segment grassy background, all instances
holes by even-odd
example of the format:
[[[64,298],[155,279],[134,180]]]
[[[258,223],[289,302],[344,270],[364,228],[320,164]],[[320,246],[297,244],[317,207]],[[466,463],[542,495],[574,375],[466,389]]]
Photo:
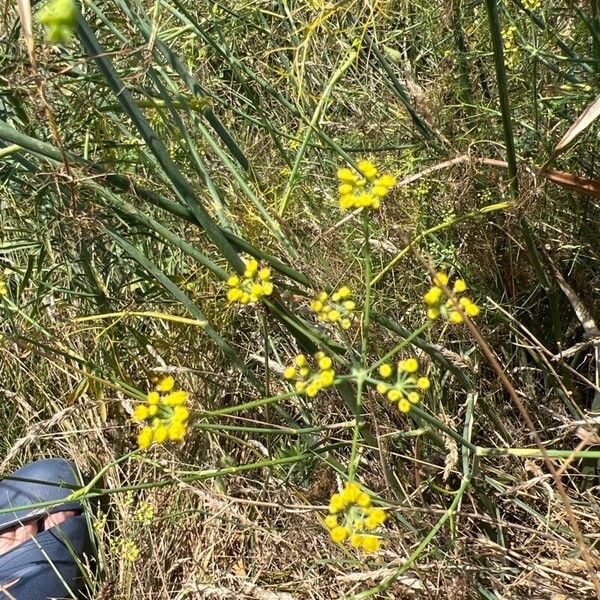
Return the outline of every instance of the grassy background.
[[[101,482],[103,504],[95,508],[100,554],[93,598],[342,598],[596,598],[581,547],[582,538],[597,562],[597,429],[589,420],[600,407],[596,318],[600,311],[598,182],[585,194],[573,175],[597,180],[597,130],[593,124],[547,167],[563,172],[569,187],[550,182],[536,170],[546,164],[559,140],[594,97],[600,68],[600,4],[501,2],[490,20],[490,2],[261,2],[123,1],[84,2],[76,36],[65,46],[49,47],[34,23],[35,62],[23,41],[19,14],[11,3],[0,24],[0,267],[9,291],[0,301],[0,412],[2,469],[6,471],[38,456],[69,456],[89,477],[110,465]],[[434,382],[422,411],[406,418],[372,390],[363,394],[364,420],[373,437],[362,439],[358,477],[391,511],[383,551],[365,558],[333,545],[319,519],[346,473],[354,418],[344,390],[332,390],[312,400],[290,396],[271,405],[226,413],[231,407],[289,390],[279,374],[306,341],[281,318],[288,306],[305,332],[313,321],[306,301],[315,291],[344,282],[364,301],[364,244],[359,217],[339,213],[335,169],[366,157],[401,180],[372,221],[370,248],[374,276],[387,269],[371,287],[373,316],[367,360],[373,362],[421,325],[428,274],[420,258],[465,277],[484,310],[477,322],[546,446],[560,452],[554,461],[582,532],[578,540],[558,485],[539,454],[525,457],[519,448],[536,448],[531,431],[470,331],[437,323],[421,336],[416,352]],[[198,414],[184,447],[167,446],[126,457],[136,446],[130,413],[156,373],[174,373]],[[249,252],[274,265],[282,305],[241,309],[227,304],[223,277],[238,265],[237,251]],[[338,351],[360,347],[361,331],[353,327],[347,340],[326,329],[323,344]],[[212,330],[163,318],[130,315],[137,310],[209,321]],[[460,437],[496,455],[477,459]],[[491,42],[504,32],[505,61]],[[122,549],[128,541],[140,550],[136,561]],[[139,516],[144,502],[155,508],[151,520]],[[231,466],[259,464],[246,472],[231,473]],[[511,128],[500,111],[509,108]]]

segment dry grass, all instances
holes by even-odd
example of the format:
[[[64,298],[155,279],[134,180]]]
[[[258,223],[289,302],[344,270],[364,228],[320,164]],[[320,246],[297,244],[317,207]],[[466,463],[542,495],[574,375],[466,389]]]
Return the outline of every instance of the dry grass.
[[[72,163],[69,177],[60,163],[28,151],[0,154],[0,268],[10,288],[0,307],[0,409],[2,472],[42,456],[68,456],[89,477],[110,466],[97,485],[103,492],[90,508],[99,531],[99,562],[91,597],[99,599],[190,598],[322,599],[350,597],[464,599],[580,599],[597,597],[589,570],[598,571],[598,456],[553,457],[592,560],[587,566],[563,499],[543,460],[520,451],[536,447],[532,433],[468,330],[436,325],[422,334],[424,345],[413,349],[434,381],[424,405],[432,418],[492,455],[478,457],[456,438],[417,416],[407,419],[373,390],[364,391],[364,416],[377,444],[360,443],[359,479],[390,511],[382,552],[365,557],[332,543],[322,523],[330,497],[345,480],[352,438],[352,413],[337,389],[311,400],[293,397],[268,406],[212,418],[205,413],[288,391],[280,375],[302,343],[266,309],[238,309],[225,302],[222,281],[137,214],[152,217],[228,271],[227,261],[200,227],[146,202],[137,191],[117,192],[131,208],[129,215],[89,182],[116,192],[106,174],[123,174],[132,182],[179,203],[171,183],[107,86],[101,72],[77,40],[62,51],[44,46],[36,29],[39,77],[35,77],[16,28],[18,14],[10,7],[0,25],[0,116],[12,129],[57,145],[38,92],[44,89],[66,151],[98,163],[100,168]],[[508,208],[482,214],[476,210],[511,199],[505,170],[476,157],[505,159],[485,11],[459,2],[237,3],[104,2],[83,12],[153,128],[214,219],[263,252],[274,255],[308,278],[310,287],[278,275],[282,299],[301,319],[312,320],[305,298],[314,290],[344,283],[359,291],[364,287],[364,241],[359,217],[339,212],[334,172],[345,160],[369,157],[402,180],[372,222],[370,248],[374,276],[402,251],[404,255],[372,289],[372,309],[411,332],[423,322],[422,294],[429,284],[419,256],[464,276],[485,310],[476,323],[533,420],[536,433],[549,449],[595,451],[600,444],[592,417],[599,409],[598,345],[581,315],[596,323],[600,313],[599,198],[570,192],[534,176],[528,167],[539,166],[590,98],[596,58],[581,14],[551,2],[541,13],[549,27],[543,32],[516,4],[505,7],[501,20],[519,25],[521,63],[509,76],[521,194]],[[173,373],[200,417],[183,445],[159,447],[121,459],[136,446],[131,409],[155,373]],[[76,317],[137,310],[191,316],[163,284],[106,235],[107,229],[125,238],[183,290],[266,388],[262,395],[197,327],[138,317],[77,322]],[[185,107],[192,96],[183,79],[153,52],[129,6],[153,17],[157,33],[210,94],[213,110],[236,139],[253,169],[248,173],[223,157],[223,145],[200,112]],[[594,179],[596,140],[590,133],[552,167]],[[398,344],[400,333],[375,318],[366,359],[371,363]],[[337,85],[313,131],[307,123],[354,41],[361,51]],[[226,469],[286,457],[300,460],[231,473]],[[140,552],[135,562],[122,557],[118,541],[134,541]],[[570,29],[561,39],[585,62],[565,56],[555,37]],[[357,327],[340,343],[346,348],[361,347]],[[138,520],[142,502],[155,508],[150,523]],[[461,63],[456,8],[467,46]],[[181,106],[181,128],[163,97]],[[465,479],[470,480],[455,510],[448,509]],[[289,204],[280,218],[282,196],[289,191]],[[292,436],[289,426],[312,430]],[[206,186],[200,162],[211,177]]]

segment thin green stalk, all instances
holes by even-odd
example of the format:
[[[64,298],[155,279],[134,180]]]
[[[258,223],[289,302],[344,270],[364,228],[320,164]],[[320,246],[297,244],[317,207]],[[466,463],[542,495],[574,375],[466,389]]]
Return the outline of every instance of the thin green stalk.
[[[486,0],[489,27],[492,40],[498,90],[501,110],[509,178],[511,194],[513,200],[517,199],[519,192],[517,174],[517,169],[516,154],[512,127],[507,77],[504,59],[502,36],[497,7],[498,0]]]
[[[368,361],[369,341],[368,333],[370,321],[371,299],[371,286],[370,282],[371,276],[370,231],[370,224],[368,211],[363,208],[362,218],[364,241],[363,253],[364,269],[365,295],[364,309],[362,315],[361,334],[361,362],[360,369],[355,373],[356,385],[356,397],[354,417],[355,421],[348,472],[348,477],[349,481],[353,481],[355,477],[359,459],[358,450],[360,436],[362,413],[362,401],[367,373],[366,366]]]
[[[203,411],[195,414],[195,417],[199,418],[206,417],[215,417],[253,409],[259,407],[269,405],[282,400],[296,396],[298,392],[292,391],[293,392],[288,392],[271,397],[263,398],[242,404],[233,406],[231,406],[213,411]]]
[[[413,405],[411,408],[411,413],[413,413],[434,427],[441,430],[451,437],[460,444],[476,454],[479,447],[473,444],[451,428],[435,417],[417,405]]]
[[[352,65],[355,61],[358,54],[356,49],[352,48],[348,53],[347,58],[335,72],[326,86],[309,122],[301,144],[296,154],[295,160],[283,194],[278,214],[282,217],[285,212],[292,192],[299,175],[301,163],[309,143],[312,139],[313,133],[319,129],[319,123],[326,105],[333,90],[336,84],[344,74]]]
[[[478,456],[506,456],[529,457],[543,458],[543,454],[539,448],[489,448],[477,447],[474,453]],[[580,451],[565,449],[567,450],[557,449],[545,449],[545,455],[551,458],[587,458],[600,459],[600,450],[580,450]]]

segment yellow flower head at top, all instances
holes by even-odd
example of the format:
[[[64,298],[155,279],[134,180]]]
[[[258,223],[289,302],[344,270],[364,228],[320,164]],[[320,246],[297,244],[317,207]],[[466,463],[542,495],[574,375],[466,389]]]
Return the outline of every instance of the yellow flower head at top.
[[[379,175],[377,169],[370,160],[360,160],[357,165],[359,173],[347,168],[340,168],[337,172],[337,177],[339,181],[340,209],[349,210],[357,208],[378,209],[382,199],[396,183],[396,178],[389,174]]]
[[[430,388],[430,381],[426,376],[418,376],[419,364],[416,358],[411,357],[404,360],[400,360],[397,365],[396,370],[390,363],[383,363],[378,370],[378,374],[386,381],[378,380],[372,380],[376,385],[377,391],[385,396],[391,402],[396,404],[401,412],[408,413],[411,409],[412,405],[417,404],[421,400],[423,392]],[[391,379],[394,374],[394,370],[396,373],[395,380]]]
[[[335,379],[335,372],[332,359],[322,352],[318,352],[313,356],[317,365],[317,370],[312,370],[305,355],[301,354],[295,357],[293,366],[288,366],[283,373],[285,379],[296,381],[295,388],[298,393],[305,394],[309,397],[315,397],[320,390],[333,386]]]
[[[71,37],[77,21],[77,6],[74,0],[51,0],[38,12],[37,19],[45,28],[47,41],[52,44],[63,43],[67,43]]]
[[[133,416],[134,421],[144,424],[137,437],[138,447],[142,450],[147,448],[154,443],[163,443],[167,441],[183,441],[188,427],[189,409],[187,405],[188,399],[188,393],[182,390],[175,390],[175,379],[171,376],[165,376],[157,382],[156,389],[148,393],[146,402],[137,406],[134,411]]]
[[[377,551],[381,546],[381,538],[373,533],[384,523],[387,517],[385,510],[373,506],[370,496],[361,490],[360,486],[354,482],[348,482],[341,492],[333,494],[329,504],[329,513],[325,519],[325,523],[333,540],[337,543],[341,544],[348,540],[352,547],[363,550],[368,553]]]
[[[351,299],[351,290],[346,286],[342,286],[330,295],[325,292],[321,292],[318,296],[311,301],[310,307],[312,311],[316,313],[319,321],[328,322],[339,325],[343,329],[350,329],[352,322],[353,314],[356,309],[356,305],[355,301]]]
[[[429,319],[434,320],[441,316],[453,324],[461,324],[464,320],[463,313],[472,318],[478,316],[480,312],[479,306],[472,301],[469,297],[462,295],[467,289],[467,283],[462,279],[456,279],[452,288],[454,299],[451,298],[445,299],[445,294],[444,287],[448,287],[449,282],[449,278],[447,274],[443,272],[438,272],[433,279],[434,284],[423,297],[424,302],[428,306],[427,315]]]
[[[228,282],[229,289],[227,295],[228,300],[233,303],[248,304],[253,304],[259,301],[262,297],[271,295],[274,288],[271,279],[271,269],[267,267],[260,268],[258,261],[251,259],[246,264],[245,272],[242,277],[236,275],[229,277]]]

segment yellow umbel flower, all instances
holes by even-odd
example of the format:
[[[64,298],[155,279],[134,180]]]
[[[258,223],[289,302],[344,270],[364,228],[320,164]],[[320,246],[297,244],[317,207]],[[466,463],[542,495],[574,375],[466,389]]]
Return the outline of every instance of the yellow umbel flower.
[[[433,279],[434,285],[423,295],[423,299],[427,307],[427,315],[429,319],[434,320],[440,317],[444,318],[453,324],[461,324],[464,320],[463,312],[470,317],[476,317],[480,312],[479,306],[473,302],[469,297],[463,296],[457,299],[457,296],[464,293],[468,288],[466,282],[460,278],[455,280],[452,289],[455,298],[444,301],[444,287],[448,287],[449,277],[443,272],[438,272]]]
[[[378,367],[378,372],[386,381],[369,378],[369,381],[375,385],[378,392],[387,397],[387,400],[397,405],[401,412],[406,413],[410,411],[412,406],[420,402],[423,392],[431,386],[429,378],[425,376],[417,376],[416,374],[419,369],[419,364],[417,359],[413,357],[398,361],[395,380],[393,379],[394,367],[388,363],[384,363]]]
[[[339,202],[341,210],[348,210],[357,208],[378,209],[382,199],[396,183],[396,178],[389,174],[378,175],[378,170],[370,160],[359,160],[357,164],[359,174],[347,168],[338,168],[337,177],[340,183],[338,189],[340,198]]]
[[[318,352],[314,355],[314,359],[317,366],[316,369],[311,369],[305,355],[301,354],[295,357],[294,362],[294,366],[289,366],[285,368],[283,374],[285,379],[296,382],[294,387],[298,393],[306,394],[309,397],[315,397],[317,393],[323,389],[333,386],[335,382],[335,372],[332,359],[322,352]]]
[[[355,315],[356,307],[356,302],[352,300],[350,287],[344,285],[330,295],[323,291],[311,301],[310,306],[311,310],[315,312],[319,321],[331,323],[335,324],[346,330],[350,328]]]
[[[386,521],[387,513],[381,508],[372,507],[372,501],[369,495],[355,482],[348,482],[340,492],[332,495],[329,505],[329,513],[324,521],[333,541],[340,544],[348,540],[351,546],[357,549],[361,549],[368,553],[377,551],[381,545],[381,538],[372,532],[379,528]]]
[[[246,267],[242,278],[235,275],[230,277],[227,282],[229,289],[227,295],[228,300],[233,303],[246,304],[253,304],[258,302],[262,297],[271,295],[274,288],[271,278],[271,269],[267,267],[260,268],[259,262],[252,258],[246,263]]]
[[[173,377],[167,376],[159,380],[156,385],[156,389],[148,393],[146,403],[136,406],[133,413],[133,419],[144,425],[137,436],[137,443],[140,450],[146,449],[154,443],[163,443],[167,441],[182,441],[187,431],[189,415],[189,410],[187,406],[188,393],[182,390],[174,390],[175,382]]]
[[[0,275],[0,296],[3,296],[8,294],[8,288],[5,280],[4,279],[2,275]]]
[[[44,26],[47,40],[50,44],[66,43],[70,40],[77,21],[77,6],[74,0],[52,0],[45,5],[37,14],[37,20]]]

